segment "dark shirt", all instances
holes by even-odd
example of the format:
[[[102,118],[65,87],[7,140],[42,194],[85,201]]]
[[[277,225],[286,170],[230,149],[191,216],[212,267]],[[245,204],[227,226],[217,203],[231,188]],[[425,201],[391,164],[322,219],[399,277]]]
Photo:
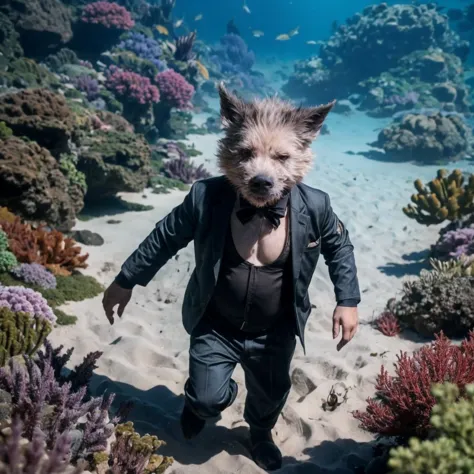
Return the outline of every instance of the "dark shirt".
[[[283,251],[278,258],[270,264],[262,266],[256,266],[248,262],[240,256],[235,246],[230,226],[226,238],[221,268],[215,290],[207,311],[211,317],[223,318],[234,327],[246,332],[262,332],[272,328],[282,317],[289,317],[293,312],[293,301],[290,250],[290,239],[288,234]]]

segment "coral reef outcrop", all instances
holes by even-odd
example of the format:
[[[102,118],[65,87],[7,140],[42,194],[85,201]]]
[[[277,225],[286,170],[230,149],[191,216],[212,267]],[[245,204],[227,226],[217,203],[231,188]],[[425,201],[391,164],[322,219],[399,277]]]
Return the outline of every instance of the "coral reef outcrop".
[[[68,230],[74,225],[76,213],[82,209],[84,193],[80,188],[72,186],[62,172],[56,159],[44,148],[33,142],[27,142],[15,137],[0,142],[0,204],[6,206],[16,214],[27,220],[46,223],[63,230]],[[33,126],[40,125],[32,123]]]
[[[413,113],[405,116],[399,123],[395,123],[383,129],[372,146],[383,149],[390,158],[399,161],[411,161],[421,164],[441,164],[462,159],[468,156],[471,152],[471,145],[472,137],[470,128],[466,125],[462,118],[456,115],[445,116],[440,113],[429,115]]]

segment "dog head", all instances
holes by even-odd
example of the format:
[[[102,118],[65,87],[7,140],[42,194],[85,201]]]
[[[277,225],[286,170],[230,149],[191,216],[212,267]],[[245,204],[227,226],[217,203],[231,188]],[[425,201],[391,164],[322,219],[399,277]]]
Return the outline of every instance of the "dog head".
[[[219,141],[218,152],[219,167],[242,196],[255,206],[262,207],[277,201],[296,184],[300,182],[311,167],[314,158],[310,147],[313,140],[317,137],[325,119],[335,102],[315,107],[296,107],[287,102],[274,98],[259,100],[249,103],[243,101],[220,85],[219,90],[221,106],[221,117],[226,135]]]

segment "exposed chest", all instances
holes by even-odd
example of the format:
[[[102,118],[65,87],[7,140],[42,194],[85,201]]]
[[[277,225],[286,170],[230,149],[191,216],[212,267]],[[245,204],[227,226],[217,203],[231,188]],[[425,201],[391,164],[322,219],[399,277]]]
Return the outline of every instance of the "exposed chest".
[[[287,211],[285,217],[281,218],[279,225],[275,230],[265,218],[256,216],[249,222],[244,225],[238,219],[235,208],[231,217],[231,232],[235,247],[240,256],[250,263],[256,266],[268,265],[274,262],[279,258],[283,251],[289,235],[290,225],[289,212]]]

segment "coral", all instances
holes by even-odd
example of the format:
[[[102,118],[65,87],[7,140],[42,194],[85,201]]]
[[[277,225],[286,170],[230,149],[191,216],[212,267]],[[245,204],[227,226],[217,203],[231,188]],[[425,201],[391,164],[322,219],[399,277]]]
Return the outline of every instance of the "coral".
[[[432,392],[437,402],[432,411],[431,422],[434,429],[433,439],[421,441],[416,438],[411,439],[408,447],[401,447],[391,450],[388,466],[393,474],[434,474],[470,473],[474,472],[474,452],[472,446],[472,442],[474,434],[474,385],[467,385],[466,390],[466,399],[460,399],[461,394],[458,387],[453,384],[446,383],[434,385]]]
[[[16,31],[20,34],[20,42],[23,48],[25,55],[29,57],[39,57],[50,53],[52,49],[56,48],[69,41],[72,36],[71,21],[72,17],[70,9],[65,6],[60,0],[17,0],[13,2],[4,2],[0,7],[0,11],[6,15],[15,26]]]
[[[10,62],[5,70],[0,72],[0,81],[4,86],[22,89],[29,88],[39,88],[44,87],[51,88],[55,88],[59,86],[59,81],[47,68],[28,58],[20,58]]]
[[[60,156],[59,165],[61,170],[68,180],[72,187],[77,186],[86,194],[87,188],[87,184],[85,175],[81,172],[77,170],[77,166],[78,160],[77,156],[73,154],[63,154]]]
[[[75,78],[74,83],[77,89],[84,93],[89,101],[92,101],[98,98],[99,94],[99,85],[98,81],[90,76],[86,75],[82,75]]]
[[[415,206],[410,204],[403,208],[403,212],[409,217],[415,219],[418,223],[428,225],[441,223],[445,220],[454,221],[459,219],[464,216],[474,213],[474,175],[470,175],[466,178],[459,169],[454,170],[448,176],[448,171],[444,169],[440,169],[437,173],[437,178],[429,182],[426,188],[419,179],[413,183],[418,193],[411,196],[411,199]]]
[[[23,55],[23,51],[19,42],[19,35],[16,31],[13,24],[7,16],[0,12],[0,52],[4,58],[11,59],[18,57]]]
[[[214,51],[214,55],[219,63],[221,73],[231,75],[250,71],[255,62],[255,56],[253,52],[248,50],[248,48],[245,42],[241,36],[233,34],[227,34],[221,38],[219,46]]]
[[[389,311],[385,311],[375,320],[374,324],[379,331],[386,336],[391,337],[398,335],[401,331],[401,329],[398,320],[394,314]]]
[[[48,305],[46,300],[42,296],[41,294],[29,288],[19,287],[0,287],[0,307],[5,307],[15,312],[23,312],[41,320],[45,320],[54,325],[56,318],[52,310]]]
[[[434,259],[430,259],[430,264],[432,267],[431,274],[435,276],[466,277],[470,276],[474,276],[474,256],[467,257],[462,256],[457,259],[453,259],[445,261]]]
[[[153,85],[149,79],[131,71],[125,71],[113,66],[109,68],[106,87],[122,100],[126,102],[130,102],[143,105],[146,105],[158,102],[160,99],[160,95],[157,87]]]
[[[468,331],[474,329],[474,278],[457,276],[456,272],[440,271],[429,272],[424,269],[418,279],[413,281],[404,283],[401,298],[397,300],[391,300],[388,309],[393,312],[400,321],[424,336],[429,337],[442,330],[449,336],[455,337],[460,336],[465,336]]]
[[[8,235],[10,248],[17,258],[19,262],[26,263],[37,263],[50,268],[53,272],[59,268],[64,270],[69,274],[74,270],[87,267],[86,261],[88,257],[88,254],[81,255],[81,247],[77,245],[73,239],[65,237],[62,233],[56,230],[49,231],[41,227],[33,230],[30,225],[22,224],[18,218],[14,223],[1,223],[3,231]]]
[[[31,441],[25,440],[22,436],[24,425],[19,417],[15,417],[12,422],[10,433],[0,433],[1,440],[0,445],[0,472],[3,474],[11,473],[20,474],[43,474],[48,473],[53,474],[79,474],[84,471],[79,467],[72,469],[68,467],[68,456],[70,452],[72,440],[68,433],[61,434],[50,451],[46,450],[43,433],[39,429],[34,431]]]
[[[376,382],[376,397],[367,400],[367,408],[365,412],[357,411],[352,414],[361,423],[361,427],[369,432],[384,436],[396,436],[407,440],[410,436],[426,437],[431,429],[430,420],[431,411],[435,403],[435,399],[431,392],[432,385],[436,383],[450,382],[456,385],[464,396],[466,385],[474,382],[474,332],[471,332],[468,338],[462,342],[460,346],[453,344],[441,333],[432,344],[423,346],[411,356],[406,353],[401,352],[395,364],[395,376],[390,376],[383,365]]]
[[[132,32],[123,40],[119,43],[118,48],[123,50],[127,50],[132,52],[139,58],[149,61],[160,71],[165,69],[166,63],[161,58],[163,52],[158,42],[152,38],[136,32]]]
[[[14,268],[18,263],[16,258],[14,254],[10,251],[4,250],[5,251],[0,251],[0,272],[8,272]]]
[[[46,223],[62,230],[68,230],[74,225],[76,213],[83,207],[84,190],[77,186],[71,184],[63,174],[58,163],[48,151],[33,142],[27,142],[16,137],[12,137],[6,140],[0,141],[0,187],[0,204],[8,205],[9,209],[28,220]]]
[[[431,252],[433,257],[444,260],[451,258],[459,258],[464,255],[469,256],[474,255],[474,228],[461,228],[461,229],[449,231],[443,234],[433,248]]]
[[[181,158],[169,160],[163,164],[163,173],[169,178],[178,180],[186,184],[191,184],[197,180],[207,178],[211,176],[204,168],[202,164],[196,167],[186,158],[182,157]]]
[[[2,252],[8,250],[9,247],[8,242],[8,238],[5,232],[3,232],[0,228],[0,252]]]
[[[194,94],[194,87],[186,81],[186,79],[180,74],[170,69],[158,74],[155,79],[156,82],[160,91],[161,101],[174,108],[185,109],[191,107],[190,103]]]
[[[6,122],[0,122],[0,140],[4,140],[12,136],[13,132],[12,131],[5,123]]]
[[[193,48],[196,38],[196,32],[192,32],[187,35],[181,36],[177,38],[176,43],[176,49],[174,54],[174,58],[178,61],[189,61],[194,59],[195,55],[193,52]]]
[[[59,52],[46,56],[45,62],[52,71],[59,73],[64,65],[68,64],[79,65],[80,61],[75,52],[68,48],[62,48]]]
[[[31,314],[23,312],[15,312],[5,307],[0,307],[0,367],[4,366],[9,358],[19,355],[25,354],[30,356],[34,354],[45,341],[52,329],[51,323],[47,320],[36,317],[31,318]]]
[[[98,131],[93,135],[84,137],[80,144],[79,157],[77,169],[85,174],[88,188],[87,198],[91,200],[97,198],[101,199],[108,195],[113,195],[119,192],[140,192],[146,187],[151,172],[150,163],[151,152],[149,146],[141,136],[130,133],[110,131],[106,132]]]
[[[34,285],[46,289],[56,289],[57,283],[55,276],[44,267],[37,263],[23,263],[11,271],[12,275],[16,278],[28,284]]]
[[[383,129],[379,134],[377,141],[370,145],[383,149],[390,158],[403,161],[413,161],[420,164],[439,164],[464,158],[470,153],[471,131],[459,116],[443,116],[441,113],[429,116],[415,113],[406,115],[400,123],[393,124]]]
[[[134,22],[129,12],[123,7],[114,2],[102,1],[96,1],[98,2],[91,3],[85,6],[82,13],[82,21],[86,23],[98,24],[111,29],[129,30],[134,27]]]
[[[33,89],[5,95],[0,98],[0,121],[4,121],[13,131],[15,135],[25,136],[51,151],[55,156],[59,152],[67,149],[73,126],[73,118],[72,113],[63,97],[45,89]]]
[[[11,223],[14,222],[17,218],[18,217],[7,209],[9,208],[4,207],[0,207],[0,223],[3,222]]]

